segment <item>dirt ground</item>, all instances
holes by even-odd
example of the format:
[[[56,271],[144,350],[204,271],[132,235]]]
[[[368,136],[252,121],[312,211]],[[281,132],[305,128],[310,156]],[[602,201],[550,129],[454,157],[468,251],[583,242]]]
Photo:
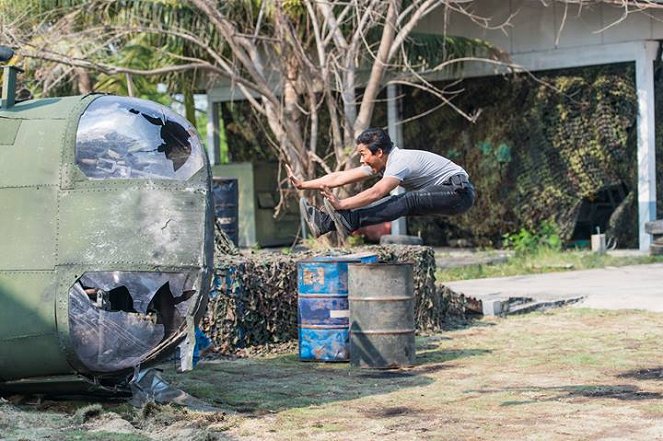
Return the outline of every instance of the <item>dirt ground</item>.
[[[393,371],[354,369],[343,363],[324,363],[299,362],[295,351],[264,357],[205,361],[188,374],[165,373],[170,383],[222,410],[203,413],[167,405],[149,405],[139,410],[122,402],[38,401],[33,397],[6,397],[0,401],[0,440],[395,440],[663,440],[663,314],[629,311],[605,311],[571,308],[526,315],[476,321],[461,329],[417,338],[417,360],[415,368]]]

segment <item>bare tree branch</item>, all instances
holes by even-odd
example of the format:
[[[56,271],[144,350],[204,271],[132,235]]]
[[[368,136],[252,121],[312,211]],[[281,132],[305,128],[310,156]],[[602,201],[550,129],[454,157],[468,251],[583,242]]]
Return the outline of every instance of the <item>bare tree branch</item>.
[[[61,54],[48,53],[44,51],[28,52],[21,50],[17,53],[27,58],[40,59],[82,68],[99,71],[109,75],[118,74],[128,74],[150,76],[176,72],[188,71],[196,69],[208,70],[223,74],[224,72],[216,67],[207,62],[203,62],[175,65],[159,68],[147,70],[135,69],[97,63],[71,57]]]
[[[356,136],[369,125],[374,105],[374,101],[379,91],[386,67],[391,47],[394,41],[396,30],[397,11],[400,7],[400,0],[390,0],[386,19],[381,40],[376,59],[372,67],[371,72],[364,95],[366,97],[362,101],[355,125],[354,130]]]

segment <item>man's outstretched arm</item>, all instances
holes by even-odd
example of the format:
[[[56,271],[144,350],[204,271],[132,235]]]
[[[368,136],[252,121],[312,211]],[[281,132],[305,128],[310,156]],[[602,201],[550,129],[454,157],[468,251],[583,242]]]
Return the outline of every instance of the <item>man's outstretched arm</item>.
[[[389,176],[383,178],[371,187],[351,197],[344,199],[339,199],[331,192],[329,188],[323,188],[323,194],[337,210],[343,210],[360,208],[370,204],[384,197],[390,193],[390,191],[397,187],[400,183],[399,179]]]
[[[286,165],[288,176],[291,182],[297,189],[304,190],[321,190],[325,187],[333,188],[348,184],[363,181],[372,175],[365,167],[359,167],[349,170],[334,172],[326,175],[322,177],[307,181],[302,180],[294,175],[290,167]]]

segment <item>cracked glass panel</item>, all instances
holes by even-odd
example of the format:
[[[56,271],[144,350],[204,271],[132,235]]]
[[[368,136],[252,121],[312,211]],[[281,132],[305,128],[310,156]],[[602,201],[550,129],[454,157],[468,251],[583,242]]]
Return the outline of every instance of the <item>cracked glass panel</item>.
[[[128,272],[111,272],[89,272],[80,277],[69,291],[69,318],[70,334],[76,354],[87,368],[95,372],[110,372],[137,366],[164,342],[177,335],[196,298],[197,274],[175,273]]]
[[[204,166],[204,152],[199,138],[193,126],[184,118],[166,107],[149,101],[126,97],[104,96],[93,101],[80,118],[76,141],[76,163],[83,173],[91,179],[152,179],[187,180]]]

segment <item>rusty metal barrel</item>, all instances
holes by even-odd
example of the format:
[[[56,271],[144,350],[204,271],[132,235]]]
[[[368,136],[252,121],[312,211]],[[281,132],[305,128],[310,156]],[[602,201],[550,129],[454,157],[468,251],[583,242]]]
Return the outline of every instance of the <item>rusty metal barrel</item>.
[[[350,362],[352,366],[385,369],[412,366],[415,360],[415,327],[414,310],[415,302],[412,264],[403,263],[373,263],[371,264],[349,264],[348,269],[348,284],[350,315]]]

